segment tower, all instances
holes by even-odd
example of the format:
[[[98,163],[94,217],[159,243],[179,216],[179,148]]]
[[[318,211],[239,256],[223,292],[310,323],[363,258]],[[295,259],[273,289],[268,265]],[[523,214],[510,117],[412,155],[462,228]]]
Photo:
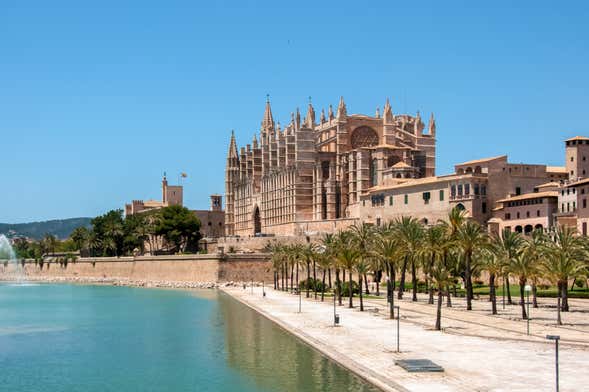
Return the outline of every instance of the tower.
[[[225,223],[226,235],[234,235],[234,226],[235,210],[234,212],[235,195],[234,190],[235,184],[239,178],[239,173],[240,169],[239,164],[239,160],[234,132],[232,131],[227,157],[226,164],[225,178],[226,208]]]
[[[165,171],[162,180],[162,202],[165,206],[167,202],[167,194],[168,182],[166,176],[166,174]]]
[[[210,196],[211,201],[211,205],[210,210],[213,211],[222,211],[222,196],[217,194],[214,194]]]
[[[574,181],[589,176],[589,138],[585,137],[577,136],[572,138],[565,140],[565,163],[568,175],[570,181]]]

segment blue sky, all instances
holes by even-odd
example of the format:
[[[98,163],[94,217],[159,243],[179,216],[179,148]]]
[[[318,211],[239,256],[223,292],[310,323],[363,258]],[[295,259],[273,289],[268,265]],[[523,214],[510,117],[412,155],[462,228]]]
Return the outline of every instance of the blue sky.
[[[105,1],[100,2],[0,0],[0,161],[3,183],[0,193],[0,223],[97,215],[131,200],[160,197],[159,181],[164,170],[175,183],[178,172],[185,171],[185,204],[192,208],[208,208],[208,194],[224,191],[224,165],[230,131],[235,129],[239,145],[249,142],[260,126],[266,94],[270,94],[275,120],[286,124],[297,105],[303,109],[310,95],[317,111],[344,96],[350,113],[372,114],[390,97],[394,113],[436,113],[438,136],[438,175],[450,172],[455,162],[508,153],[511,161],[563,165],[563,139],[578,134],[589,135],[588,4],[581,2],[498,2],[380,1],[289,2]]]

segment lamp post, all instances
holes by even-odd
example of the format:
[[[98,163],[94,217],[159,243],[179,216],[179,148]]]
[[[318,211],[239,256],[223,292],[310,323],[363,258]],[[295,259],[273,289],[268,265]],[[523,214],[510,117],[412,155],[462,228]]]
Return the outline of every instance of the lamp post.
[[[252,277],[251,284],[251,294],[253,294],[253,290],[254,282]]]
[[[532,289],[533,288],[529,285],[525,285],[524,290],[527,294],[527,335],[530,335],[530,309],[529,304],[530,306],[529,296]]]
[[[267,296],[266,295],[265,289],[265,285],[264,281],[262,281],[263,297]]]
[[[388,299],[390,314],[390,319],[394,319],[394,294],[392,288],[392,284],[389,277],[388,279],[387,277],[387,285]]]
[[[548,335],[547,334],[546,339],[555,341],[555,361],[556,381],[556,392],[560,391],[559,390],[559,342],[560,336],[558,335]]]
[[[333,302],[333,306],[334,322],[334,326],[337,326],[339,323],[339,316],[336,312],[336,302],[337,292],[336,294],[337,289],[337,287],[335,291],[334,289]]]
[[[395,307],[397,311],[397,353],[401,352],[400,351],[400,312],[400,308],[399,306],[395,306]]]

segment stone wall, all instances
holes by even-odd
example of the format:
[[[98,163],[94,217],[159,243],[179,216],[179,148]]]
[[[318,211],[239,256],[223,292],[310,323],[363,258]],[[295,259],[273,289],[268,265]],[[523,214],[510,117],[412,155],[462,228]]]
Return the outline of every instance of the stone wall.
[[[272,281],[273,277],[272,270],[268,255],[259,254],[227,255],[145,256],[137,257],[129,257],[81,258],[76,261],[65,264],[54,262],[44,262],[42,266],[31,259],[24,262],[24,267],[19,263],[18,270],[24,269],[25,278],[91,278],[124,279],[149,282],[161,281],[182,282],[196,282],[261,281]],[[12,263],[6,265],[0,263],[0,280],[14,279],[15,275],[16,265]]]

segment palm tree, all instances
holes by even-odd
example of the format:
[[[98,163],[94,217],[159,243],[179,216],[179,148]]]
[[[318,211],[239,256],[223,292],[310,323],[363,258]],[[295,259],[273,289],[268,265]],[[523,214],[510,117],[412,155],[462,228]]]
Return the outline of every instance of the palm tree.
[[[497,254],[502,256],[504,264],[509,265],[514,257],[521,249],[524,243],[524,240],[519,233],[510,231],[505,229],[495,243]],[[504,271],[503,281],[505,282],[508,304],[512,304],[512,302],[509,280],[509,270],[507,267]]]
[[[487,242],[487,236],[479,224],[473,221],[468,221],[461,226],[456,233],[456,242],[457,246],[461,251],[464,258],[464,277],[466,289],[467,310],[472,310],[472,306],[473,292],[471,275],[473,270],[472,257],[474,252],[486,246]]]
[[[543,259],[542,268],[546,275],[546,277],[556,284],[559,292],[558,299],[559,303],[558,312],[558,325],[562,324],[560,315],[560,311],[568,311],[568,278],[577,275],[583,271],[585,267],[582,261],[586,259],[587,254],[584,248],[584,242],[581,237],[576,236],[574,230],[565,226],[559,226],[554,235],[553,241],[549,242],[546,252],[546,257]]]
[[[490,249],[478,253],[481,259],[482,268],[488,272],[489,276],[490,300],[492,304],[492,314],[495,315],[497,314],[496,292],[496,278],[502,275],[505,267],[503,260],[498,254],[494,252],[495,248],[492,244]],[[493,242],[496,241],[496,237],[494,237]]]
[[[531,237],[525,241],[523,250],[526,257],[532,259],[535,266],[540,266],[546,254],[547,244],[548,238],[542,230],[534,230]],[[542,272],[540,268],[534,268],[530,275],[530,278],[532,282],[533,306],[534,308],[538,308],[537,299],[537,281]]]
[[[355,269],[358,274],[359,289],[360,311],[364,311],[363,300],[363,295],[362,291],[363,277],[369,271],[370,265],[367,261],[365,257],[359,257],[355,265]]]
[[[400,249],[397,245],[397,241],[393,234],[393,232],[389,230],[383,230],[375,237],[374,246],[372,250],[372,259],[374,263],[379,263],[381,267],[384,266],[389,278],[390,284],[387,285],[387,299],[394,294],[388,290],[393,290],[396,277],[397,263],[399,259],[399,251]],[[377,295],[379,295],[378,286],[377,284]]]
[[[522,319],[527,319],[528,316],[526,312],[524,295],[525,287],[528,278],[535,273],[534,271],[537,266],[534,260],[526,256],[525,252],[522,250],[512,258],[511,262],[512,263],[508,265],[508,269],[517,276],[520,288],[520,301],[522,312]]]
[[[426,284],[431,276],[431,272],[437,259],[439,258],[443,258],[446,251],[452,244],[449,238],[446,237],[446,229],[441,225],[437,225],[429,227],[425,230],[421,248],[419,249],[418,254],[422,261],[422,269],[426,277]],[[429,303],[434,304],[434,287],[430,283],[429,290]]]
[[[365,261],[369,256],[374,239],[375,231],[372,226],[365,223],[360,224],[354,224],[350,229],[352,240],[357,249],[359,253],[359,257]],[[366,294],[369,294],[369,292],[366,274],[369,270],[368,268],[362,276],[364,279],[365,284]]]
[[[357,261],[360,256],[360,254],[350,239],[348,235],[342,235],[346,232],[342,232],[340,236],[340,245],[338,248],[338,259],[341,267],[349,272],[349,307],[352,308],[353,306],[353,285],[352,272],[354,269]]]
[[[321,296],[321,301],[324,302],[324,296],[326,284],[325,285],[326,276],[326,272],[331,268],[332,264],[331,254],[327,254],[326,252],[316,254],[316,259],[320,269],[321,269],[322,273]]]
[[[438,297],[435,328],[437,330],[441,330],[441,316],[443,296],[443,292],[444,288],[448,287],[451,280],[451,271],[446,264],[447,260],[443,255],[443,253],[436,253],[433,259],[433,263],[430,270],[431,277],[438,291]]]
[[[401,269],[401,276],[398,294],[398,299],[402,299],[405,285],[405,275],[407,267],[410,264],[412,268],[413,296],[412,300],[417,302],[417,278],[415,268],[416,255],[420,247],[423,231],[419,222],[414,218],[405,216],[395,221],[395,228],[394,235],[398,238],[398,242],[401,256],[403,257],[403,263]]]

